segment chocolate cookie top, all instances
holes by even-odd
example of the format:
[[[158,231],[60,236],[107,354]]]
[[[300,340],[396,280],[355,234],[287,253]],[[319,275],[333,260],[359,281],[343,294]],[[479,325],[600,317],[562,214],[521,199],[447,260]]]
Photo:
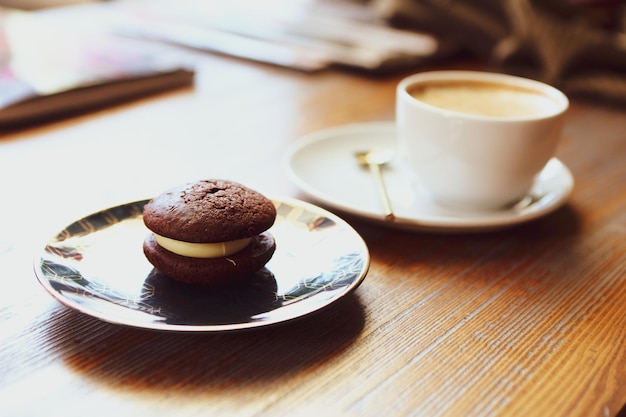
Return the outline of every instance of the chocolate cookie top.
[[[182,185],[166,191],[153,199],[144,206],[143,219],[146,226],[155,233],[172,239],[195,243],[208,243],[223,242],[255,236],[271,227],[276,217],[276,210],[272,202],[260,193],[235,182],[217,179],[210,179]]]

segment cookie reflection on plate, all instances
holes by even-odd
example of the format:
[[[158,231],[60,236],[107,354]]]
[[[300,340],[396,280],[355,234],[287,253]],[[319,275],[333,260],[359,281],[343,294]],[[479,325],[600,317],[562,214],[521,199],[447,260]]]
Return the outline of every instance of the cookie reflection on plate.
[[[143,285],[141,296],[142,303],[152,306],[164,320],[167,324],[217,324],[243,322],[250,321],[251,317],[257,314],[263,313],[277,307],[280,302],[277,296],[277,283],[273,274],[267,268],[263,268],[249,276],[249,281],[235,287],[220,287],[183,283],[170,278],[155,269],[150,272]]]

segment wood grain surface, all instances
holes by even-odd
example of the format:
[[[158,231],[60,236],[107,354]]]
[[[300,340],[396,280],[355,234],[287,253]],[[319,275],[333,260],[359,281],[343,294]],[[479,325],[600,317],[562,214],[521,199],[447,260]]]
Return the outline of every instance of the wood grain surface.
[[[287,146],[306,133],[346,123],[393,120],[395,85],[406,73],[379,78],[337,70],[308,74],[217,56],[203,56],[195,87],[23,130],[2,133],[0,141],[0,280],[0,416],[174,415],[179,416],[233,415],[242,416],[346,415],[363,416],[615,416],[626,402],[626,111],[573,98],[558,156],[575,176],[575,189],[567,204],[552,214],[519,227],[494,233],[450,235],[393,230],[340,213],[364,238],[373,259],[364,283],[351,296],[311,316],[269,328],[219,334],[187,334],[146,331],[109,324],[63,307],[39,286],[32,271],[33,258],[44,242],[71,221],[103,208],[151,196],[190,178],[219,177],[240,181],[265,193],[306,199],[286,177],[280,163]]]

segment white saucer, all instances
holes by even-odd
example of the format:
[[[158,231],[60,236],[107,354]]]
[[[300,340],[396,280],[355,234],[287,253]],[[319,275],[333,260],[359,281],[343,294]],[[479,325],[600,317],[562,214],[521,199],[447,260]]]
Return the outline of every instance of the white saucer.
[[[290,148],[285,158],[285,168],[291,180],[304,192],[321,203],[347,213],[390,226],[411,230],[443,232],[474,232],[506,228],[544,216],[563,205],[573,190],[574,180],[570,171],[555,157],[546,165],[529,194],[532,198],[528,204],[496,211],[480,212],[463,212],[439,206],[416,193],[408,174],[400,164],[393,161],[382,170],[396,219],[393,223],[385,221],[382,206],[370,171],[358,165],[354,157],[354,151],[377,147],[396,148],[395,125],[389,122],[373,122],[375,123],[354,124],[326,129],[303,137]]]

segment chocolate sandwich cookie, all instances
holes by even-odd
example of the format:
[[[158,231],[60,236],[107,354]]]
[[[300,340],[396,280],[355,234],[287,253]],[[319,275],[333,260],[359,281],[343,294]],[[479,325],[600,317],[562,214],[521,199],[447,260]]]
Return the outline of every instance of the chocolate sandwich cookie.
[[[263,267],[272,258],[276,245],[274,239],[267,231],[273,224],[276,216],[276,210],[273,203],[260,193],[235,182],[217,179],[211,179],[186,184],[169,190],[154,198],[144,206],[143,215],[144,223],[152,233],[147,236],[143,245],[144,254],[152,265],[165,275],[182,282],[220,285],[238,281],[242,278]]]

